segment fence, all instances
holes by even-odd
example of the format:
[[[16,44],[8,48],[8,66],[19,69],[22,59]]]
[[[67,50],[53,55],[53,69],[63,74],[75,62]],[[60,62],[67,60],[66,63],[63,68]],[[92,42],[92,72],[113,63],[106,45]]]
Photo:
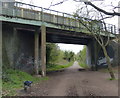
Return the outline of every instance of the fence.
[[[2,5],[2,13],[1,13],[2,15],[14,17],[27,19],[32,20],[40,21],[50,23],[59,25],[69,27],[82,29],[86,29],[86,27],[81,24],[79,19],[73,15],[57,11],[48,9],[46,8],[44,8],[32,5],[19,2],[3,2]],[[99,23],[94,24],[102,28],[104,32],[105,31],[108,30],[106,31],[113,33],[114,35],[117,31],[116,27],[115,26],[115,25],[110,24],[106,24],[106,30],[104,27],[104,23],[100,22],[97,22]],[[82,17],[81,19],[83,20],[87,20]],[[93,20],[87,19],[88,20],[92,21]],[[87,21],[86,22],[88,25]]]

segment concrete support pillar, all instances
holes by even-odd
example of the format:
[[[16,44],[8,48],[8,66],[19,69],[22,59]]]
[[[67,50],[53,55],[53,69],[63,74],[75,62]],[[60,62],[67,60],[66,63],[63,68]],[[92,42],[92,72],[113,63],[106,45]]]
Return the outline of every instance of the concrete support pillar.
[[[97,41],[95,41],[94,44],[94,60],[95,70],[97,71],[98,70],[97,67],[97,54],[98,56],[97,49]]]
[[[97,66],[97,61],[99,52],[101,48],[101,47],[96,40],[94,40],[90,42],[89,43],[87,46],[87,56],[86,61],[88,66],[90,66],[92,70],[97,70],[98,69]]]
[[[35,57],[34,62],[35,74],[38,75],[39,73],[39,32],[37,31],[35,31],[35,49],[34,47],[35,52],[34,57]]]
[[[16,64],[16,54],[18,50],[16,49],[18,48],[17,45],[17,30],[14,26],[13,31],[13,38],[12,47],[14,47],[13,50],[13,63],[12,61],[13,64],[12,65],[15,70]]]
[[[93,58],[94,63],[93,61],[94,67],[96,69],[93,69],[97,71],[99,67],[98,66],[97,64],[98,60],[100,53],[99,55],[101,48],[101,47],[97,41],[95,41],[97,40],[93,41],[94,53],[93,51],[94,60]]]
[[[46,29],[45,25],[42,25],[41,28],[41,63],[42,75],[43,77],[46,76]]]
[[[91,44],[90,42],[87,46],[86,53],[86,64],[91,67]]]
[[[97,70],[97,62],[98,56],[98,52],[100,49],[98,48],[101,48],[97,45],[99,45],[96,40],[93,40],[92,45],[93,43],[93,49],[94,47],[93,51],[92,55],[93,54],[92,62],[93,61],[92,63],[93,69],[94,70],[98,71]]]

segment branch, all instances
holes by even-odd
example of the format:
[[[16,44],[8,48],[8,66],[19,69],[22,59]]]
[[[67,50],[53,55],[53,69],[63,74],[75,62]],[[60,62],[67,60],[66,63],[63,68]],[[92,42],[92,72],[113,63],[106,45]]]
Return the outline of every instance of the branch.
[[[49,8],[53,6],[59,5],[65,2],[65,1],[69,1],[68,0],[64,0],[55,4],[51,4],[54,2],[52,1],[50,6],[49,7]]]
[[[97,37],[96,32],[91,29],[93,28],[89,28],[85,23],[81,21],[81,19],[78,21],[84,26],[85,26],[88,31],[91,32],[94,37],[101,46],[103,45],[103,41],[100,35],[97,39]],[[89,22],[88,21],[88,23],[89,23]],[[92,26],[92,25],[91,24],[91,26]],[[95,33],[92,33],[93,32]],[[99,39],[100,39],[100,40],[99,41]]]
[[[108,45],[110,40],[110,36],[108,35],[106,44],[104,45],[107,46]]]
[[[100,21],[110,18],[114,17],[112,16],[107,16],[109,17],[105,17],[101,19],[100,20]]]
[[[97,10],[107,15],[118,16],[120,16],[120,13],[115,12],[115,10],[112,14],[112,12],[108,12],[98,7],[90,2],[84,2],[84,3],[93,7]]]
[[[97,39],[97,35],[93,35],[95,39],[96,39],[100,46],[102,46],[102,44],[99,39],[98,37]]]

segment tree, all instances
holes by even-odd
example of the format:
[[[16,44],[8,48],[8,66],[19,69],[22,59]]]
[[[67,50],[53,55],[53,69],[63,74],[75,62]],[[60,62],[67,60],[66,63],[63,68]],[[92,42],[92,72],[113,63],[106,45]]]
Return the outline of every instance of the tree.
[[[104,55],[106,59],[106,62],[108,66],[108,70],[112,79],[116,79],[115,78],[112,68],[110,60],[110,56],[109,58],[106,48],[106,46],[109,44],[110,40],[110,36],[112,32],[110,32],[107,28],[107,26],[105,22],[103,21],[97,20],[93,19],[95,20],[83,18],[80,17],[78,11],[77,12],[75,15],[75,17],[77,17],[78,18],[80,23],[90,32],[90,34],[94,36],[94,37],[101,47],[103,51]],[[101,17],[100,18],[104,16],[100,13]],[[89,12],[86,14],[91,14]],[[87,23],[86,21],[87,19]]]
[[[59,48],[57,44],[51,43],[47,43],[46,48],[46,58],[47,64],[52,63],[53,63],[58,60],[59,56]]]
[[[70,61],[74,61],[74,56],[75,56],[74,52],[70,51],[69,56],[70,54],[69,59],[70,57]]]
[[[113,6],[112,4],[113,8],[113,12],[109,12],[102,9],[98,7],[92,3],[86,0],[87,1],[83,1],[86,6],[85,5],[86,10],[82,11],[87,13],[86,14],[87,18],[86,18],[81,17],[80,13],[82,13],[83,14],[81,10],[85,9],[84,8],[82,5],[81,9],[77,10],[74,16],[79,19],[79,21],[87,30],[88,31],[93,35],[96,40],[102,48],[103,52],[105,56],[108,67],[108,70],[112,79],[116,78],[115,77],[114,74],[112,70],[111,62],[110,61],[110,57],[109,57],[107,52],[106,47],[109,43],[110,41],[110,37],[111,33],[109,32],[112,32],[113,34],[113,29],[112,31],[113,26],[110,26],[111,30],[110,28],[111,31],[108,30],[107,27],[106,22],[105,24],[105,19],[110,18],[116,16],[120,16],[120,13],[115,11],[116,8],[120,8],[119,6]],[[60,3],[58,3],[50,6],[54,6],[60,4],[61,4],[65,1],[64,0]],[[89,10],[89,6],[88,8],[89,5],[93,7],[94,8],[93,10]],[[72,0],[76,2],[81,2],[81,0]],[[92,16],[90,17],[89,18],[88,20],[88,15],[89,16]],[[85,17],[85,15],[81,15],[83,16]],[[103,32],[105,33],[102,33]],[[105,40],[106,39],[108,40]]]
[[[84,46],[83,50],[79,50],[81,51],[77,54],[78,56],[78,60],[81,62],[86,63],[86,47]]]
[[[70,51],[65,51],[64,54],[64,59],[70,62],[71,61],[73,61],[75,56],[74,52]]]
[[[116,6],[113,6],[111,2],[112,9],[113,7],[112,12],[109,12],[101,8],[100,8],[91,2],[83,2],[87,5],[86,6],[87,9],[89,5],[90,6],[94,8],[94,13],[95,11],[98,15],[102,16],[98,18],[96,22],[93,23],[93,20],[88,21],[89,26],[90,24],[89,28],[88,25],[86,25],[83,21],[79,21],[87,28],[88,31],[93,32],[95,33],[92,33],[97,42],[99,43],[102,48],[103,52],[105,56],[108,67],[108,70],[112,79],[116,78],[115,77],[114,74],[112,70],[111,61],[110,63],[110,58],[107,53],[106,48],[107,44],[108,45],[110,41],[110,34],[107,29],[107,27],[105,23],[105,19],[114,17],[115,16],[120,16],[120,12],[116,12],[115,10],[119,8],[120,8],[120,5]],[[103,32],[103,28],[106,33],[104,34],[107,36],[107,41],[105,42],[104,40],[106,37],[102,36],[101,35],[102,30]],[[102,29],[101,26],[97,25],[99,26],[95,28],[94,29],[93,24],[98,24],[98,22],[102,22]],[[87,10],[89,9],[85,10],[87,11],[87,15],[89,14],[90,16],[90,11]],[[119,42],[120,38],[119,36],[118,38],[118,42]],[[78,1],[79,2],[78,0],[74,0],[74,1]],[[80,19],[80,16],[79,17]],[[95,21],[95,18],[94,19]]]
[[[100,12],[101,12],[107,15],[118,16],[120,16],[120,13],[115,11],[116,8],[120,8],[119,6],[116,6],[113,8],[113,12],[109,12],[98,7],[92,3],[90,2],[83,2],[87,5],[90,5],[91,6]]]

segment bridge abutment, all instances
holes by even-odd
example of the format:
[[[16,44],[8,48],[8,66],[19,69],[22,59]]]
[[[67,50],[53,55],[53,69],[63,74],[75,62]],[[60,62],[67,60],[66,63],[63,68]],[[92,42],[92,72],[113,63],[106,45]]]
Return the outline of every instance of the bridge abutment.
[[[99,52],[101,48],[101,47],[95,39],[94,39],[90,41],[87,46],[86,57],[86,64],[93,70],[97,70],[97,61]]]
[[[91,42],[89,42],[88,46],[87,44],[86,55],[86,64],[91,67],[91,58],[92,60],[91,55],[92,47],[91,46]]]
[[[29,73],[38,75],[41,68],[42,73],[41,71],[42,76],[46,76],[46,26],[44,25],[42,25],[40,29],[40,27],[33,28],[28,26],[23,26],[23,27],[17,24],[18,25],[10,24],[5,24],[7,23],[3,24],[2,37],[2,46],[3,54],[2,52],[3,64],[4,68],[5,66],[9,68],[18,69]]]

